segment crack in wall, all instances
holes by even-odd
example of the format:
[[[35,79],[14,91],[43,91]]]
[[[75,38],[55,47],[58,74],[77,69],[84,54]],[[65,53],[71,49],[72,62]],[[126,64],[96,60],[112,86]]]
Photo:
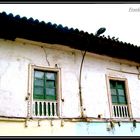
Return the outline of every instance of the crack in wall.
[[[41,46],[41,48],[43,48],[45,55],[46,61],[48,64],[48,66],[50,66],[50,62],[48,60],[48,56],[46,51],[44,47],[45,46]]]
[[[9,66],[10,66],[10,65],[9,61],[8,63],[3,62],[0,62],[0,66],[2,67],[0,70],[0,88],[1,86],[1,80],[4,75],[7,71]]]

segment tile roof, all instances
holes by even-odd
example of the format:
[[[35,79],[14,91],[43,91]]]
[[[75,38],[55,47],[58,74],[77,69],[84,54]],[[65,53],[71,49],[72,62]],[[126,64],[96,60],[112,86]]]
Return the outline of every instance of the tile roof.
[[[0,38],[3,38],[13,40],[18,37],[18,38],[22,38],[30,40],[37,41],[45,43],[59,44],[66,45],[79,50],[85,50],[85,47],[86,48],[88,52],[95,53],[102,55],[105,55],[117,58],[130,60],[133,61],[140,63],[140,47],[137,46],[132,44],[120,41],[114,37],[113,38],[102,36],[97,37],[93,33],[89,34],[88,32],[80,31],[77,29],[70,28],[66,27],[63,27],[60,23],[59,25],[55,24],[53,24],[50,22],[46,23],[42,20],[41,22],[37,19],[34,20],[32,17],[28,19],[25,17],[20,17],[19,15],[13,16],[13,14],[12,13],[8,14],[6,12],[2,12],[1,14],[0,12]]]

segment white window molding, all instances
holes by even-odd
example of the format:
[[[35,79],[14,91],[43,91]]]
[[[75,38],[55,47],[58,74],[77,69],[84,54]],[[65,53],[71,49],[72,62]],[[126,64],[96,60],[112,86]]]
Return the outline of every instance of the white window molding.
[[[107,92],[107,93],[109,105],[110,117],[111,119],[122,120],[128,120],[132,118],[132,112],[130,98],[128,84],[128,82],[127,78],[114,77],[114,75],[112,76],[108,75],[110,76],[106,75]],[[125,92],[127,101],[127,105],[121,106],[122,105],[118,106],[120,105],[117,106],[113,105],[112,100],[111,93],[110,84],[110,80],[119,81],[123,81],[125,85]],[[129,117],[127,116],[126,118],[120,115],[117,115],[115,117],[114,112],[115,109],[118,110],[118,114],[123,110],[126,110],[126,113],[128,110],[129,116]]]
[[[37,66],[32,64],[29,64],[28,79],[28,100],[29,98],[28,103],[28,117],[31,118],[57,118],[61,117],[61,101],[60,103],[61,99],[61,69],[59,68],[53,68],[41,66]],[[34,88],[34,71],[37,70],[47,72],[54,72],[58,73],[56,75],[56,91],[57,97],[56,101],[39,100],[36,100],[36,103],[34,99],[33,100]],[[35,115],[35,103],[37,107],[38,104],[38,109],[40,109],[39,105],[40,106],[41,106],[42,113],[41,114],[43,115],[37,114],[39,115]],[[50,106],[49,109],[56,108],[57,112],[54,112],[52,116],[52,114],[48,115],[47,116],[48,111],[48,105]],[[44,113],[44,107],[46,112],[47,110],[47,112]]]

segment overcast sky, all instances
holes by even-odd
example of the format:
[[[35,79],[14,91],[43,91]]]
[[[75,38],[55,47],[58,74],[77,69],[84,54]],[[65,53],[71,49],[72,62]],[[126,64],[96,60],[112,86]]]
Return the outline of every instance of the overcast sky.
[[[80,30],[87,31],[87,32],[95,34],[97,30],[101,27],[106,27],[106,31],[103,35],[117,38],[121,41],[129,43],[140,46],[140,4],[0,4],[0,12],[4,11],[8,14],[12,12],[14,16],[19,15],[22,17],[25,16],[28,18],[33,17],[31,18],[37,19],[40,21],[51,22],[52,24],[56,23],[57,25],[61,24],[65,27],[66,26],[69,28],[74,28],[74,29],[78,28]]]

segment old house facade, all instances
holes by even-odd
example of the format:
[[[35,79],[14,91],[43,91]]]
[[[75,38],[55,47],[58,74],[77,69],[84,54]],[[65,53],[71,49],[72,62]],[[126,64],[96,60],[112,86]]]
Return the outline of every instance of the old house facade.
[[[139,56],[140,52],[140,48],[137,46],[101,36],[97,37],[92,34],[74,29],[73,28],[69,29],[60,25],[42,22],[40,22],[31,18],[9,15],[4,12],[0,13],[0,98],[0,135],[11,135],[50,136],[102,136],[139,136],[140,120],[140,68],[140,60]],[[83,53],[86,48],[87,52],[83,65],[82,73],[80,78],[80,69]],[[81,93],[78,91],[81,85]],[[79,80],[81,77],[81,84]]]

